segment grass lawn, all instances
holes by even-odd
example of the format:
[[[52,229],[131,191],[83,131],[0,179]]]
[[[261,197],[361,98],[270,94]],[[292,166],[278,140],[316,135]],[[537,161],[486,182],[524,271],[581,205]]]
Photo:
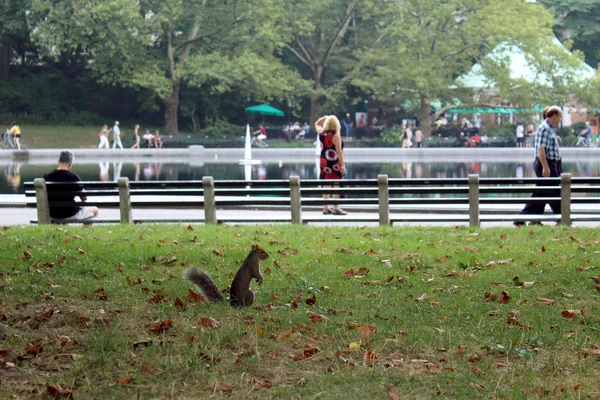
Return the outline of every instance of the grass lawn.
[[[79,126],[33,125],[21,125],[22,133],[22,138],[28,142],[30,149],[53,148],[97,148],[99,141],[98,136],[101,126],[91,126],[83,127]],[[297,147],[302,148],[314,147],[313,141],[307,140],[287,142],[282,139],[267,140],[270,147],[281,148]],[[121,138],[125,147],[130,147],[133,143],[133,126],[129,127],[126,126],[121,128]],[[145,127],[139,131],[141,135],[148,129],[153,132],[157,129],[164,133],[164,128],[149,127]],[[179,133],[185,136],[194,134],[186,132]],[[112,135],[109,136],[110,145],[112,148]],[[142,140],[142,145],[146,144]]]
[[[600,396],[597,370],[600,362],[600,325],[598,256],[600,248],[597,229],[545,227],[515,229],[423,228],[325,228],[284,225],[271,226],[145,225],[141,226],[43,227],[5,227],[0,233],[0,398],[29,398],[44,395],[94,399],[123,398],[375,399],[418,398],[588,398]],[[264,247],[271,257],[262,263],[263,286],[252,285],[257,294],[253,308],[233,309],[226,304],[194,302],[190,285],[181,279],[183,269],[193,265],[206,271],[225,289],[254,242]]]

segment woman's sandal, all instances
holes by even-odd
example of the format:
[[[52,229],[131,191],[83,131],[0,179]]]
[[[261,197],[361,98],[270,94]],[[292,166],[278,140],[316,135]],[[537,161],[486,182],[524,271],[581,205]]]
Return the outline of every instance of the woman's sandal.
[[[322,213],[325,215],[332,214],[332,210],[329,208],[325,209],[323,209]]]
[[[348,212],[342,209],[333,209],[332,212],[333,215],[347,215],[348,213]]]

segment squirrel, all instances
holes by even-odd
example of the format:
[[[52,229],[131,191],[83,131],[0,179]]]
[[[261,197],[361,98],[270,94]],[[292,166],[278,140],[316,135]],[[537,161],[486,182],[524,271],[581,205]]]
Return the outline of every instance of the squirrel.
[[[237,272],[232,282],[230,292],[230,303],[231,307],[248,306],[253,305],[255,294],[250,288],[252,278],[256,279],[259,285],[263,283],[263,278],[260,272],[260,260],[266,260],[269,256],[263,248],[257,245],[252,245],[252,249]],[[210,301],[225,301],[225,299],[210,276],[204,272],[192,267],[185,271],[183,275],[184,279],[196,285],[202,294]]]

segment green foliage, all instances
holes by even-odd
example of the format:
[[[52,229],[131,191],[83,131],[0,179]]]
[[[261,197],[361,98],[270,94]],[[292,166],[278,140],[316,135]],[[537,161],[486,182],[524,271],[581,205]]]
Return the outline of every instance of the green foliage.
[[[245,135],[245,127],[233,124],[221,119],[216,119],[214,123],[198,131],[198,134],[201,138],[202,136],[215,137],[235,136],[237,137]]]

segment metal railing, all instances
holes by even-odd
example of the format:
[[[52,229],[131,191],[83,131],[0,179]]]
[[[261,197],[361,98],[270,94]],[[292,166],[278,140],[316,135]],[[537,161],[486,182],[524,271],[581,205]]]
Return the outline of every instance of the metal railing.
[[[519,222],[534,221],[552,221],[568,226],[574,221],[600,221],[600,178],[578,178],[566,173],[558,178],[484,178],[470,174],[468,178],[434,179],[391,179],[386,175],[379,175],[377,179],[347,180],[303,180],[293,175],[289,180],[239,181],[216,181],[211,177],[204,177],[202,181],[155,181],[131,182],[126,178],[121,178],[116,182],[101,182],[55,183],[39,178],[25,184],[28,206],[37,208],[38,224],[51,223],[49,207],[71,207],[75,204],[120,209],[120,220],[98,220],[98,222],[140,223],[145,222],[195,222],[216,223],[233,222],[285,222],[297,224],[304,223],[346,221],[367,222],[389,225],[399,222],[461,222],[477,228],[482,222],[505,221]],[[135,208],[190,209],[190,217],[180,221],[165,219],[133,219],[132,212]],[[525,203],[545,203],[560,202],[560,214],[526,215],[518,214]],[[302,213],[333,203],[352,208],[352,213],[343,217]],[[226,217],[219,215],[219,210],[226,208],[245,209],[249,211],[245,217]],[[54,196],[53,201],[49,200],[48,191],[69,198],[83,193],[89,199],[85,202],[62,201]],[[256,207],[284,211],[283,216],[255,216],[252,212]],[[325,199],[323,195],[339,195],[339,199]],[[575,213],[572,204],[579,205]],[[203,212],[203,217],[193,211]]]

